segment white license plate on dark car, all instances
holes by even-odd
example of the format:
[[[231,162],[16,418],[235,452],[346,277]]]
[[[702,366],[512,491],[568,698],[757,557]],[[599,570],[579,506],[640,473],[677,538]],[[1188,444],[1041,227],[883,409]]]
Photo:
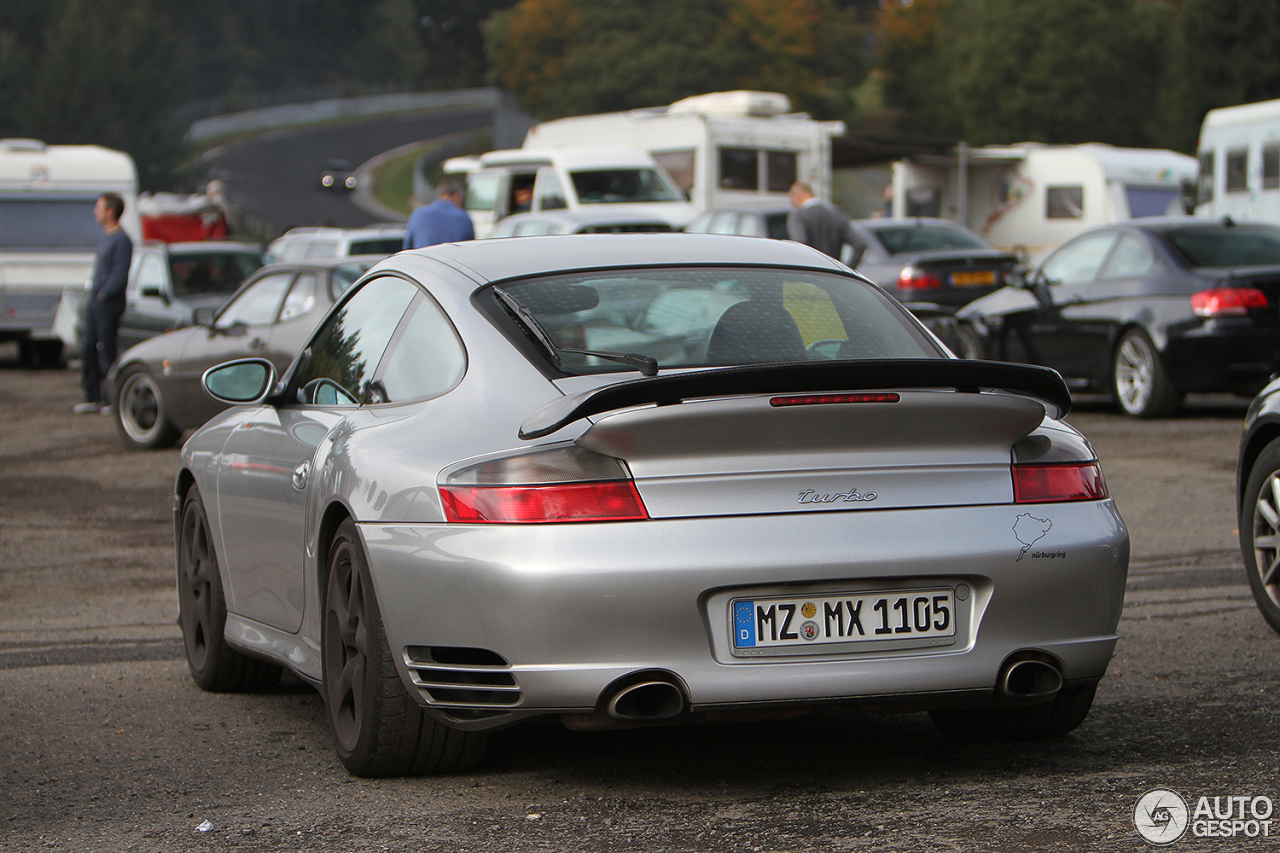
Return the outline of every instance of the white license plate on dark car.
[[[910,646],[954,644],[956,633],[956,617],[953,590],[949,588],[865,592],[798,597],[733,599],[729,605],[734,634],[733,650],[738,654],[799,653],[838,653],[848,647],[854,651]]]

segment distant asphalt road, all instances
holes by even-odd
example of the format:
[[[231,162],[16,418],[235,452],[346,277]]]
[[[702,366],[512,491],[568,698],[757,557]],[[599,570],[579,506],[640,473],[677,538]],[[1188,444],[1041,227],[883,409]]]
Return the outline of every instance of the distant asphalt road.
[[[220,177],[226,182],[229,198],[245,213],[262,219],[282,230],[298,226],[331,225],[341,227],[359,227],[377,220],[354,204],[349,194],[323,190],[318,183],[320,169],[328,159],[347,159],[355,166],[399,146],[481,128],[492,122],[491,110],[472,110],[463,112],[435,112],[424,114],[398,114],[305,128],[272,131],[215,149],[205,162],[208,177]]]

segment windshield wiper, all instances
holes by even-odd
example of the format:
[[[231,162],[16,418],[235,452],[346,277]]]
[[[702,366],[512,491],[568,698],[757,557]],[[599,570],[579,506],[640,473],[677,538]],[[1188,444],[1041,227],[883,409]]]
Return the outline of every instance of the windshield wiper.
[[[595,357],[629,365],[636,368],[645,376],[657,376],[659,367],[657,360],[652,357],[632,352],[625,353],[591,350],[563,348],[558,351],[562,352]]]
[[[506,308],[520,321],[554,361],[558,367],[563,367],[560,357],[561,353],[591,356],[632,366],[648,377],[657,376],[659,367],[656,359],[642,354],[566,348],[562,348],[556,345],[553,338],[533,315],[516,300],[500,288],[494,288],[494,292]]]

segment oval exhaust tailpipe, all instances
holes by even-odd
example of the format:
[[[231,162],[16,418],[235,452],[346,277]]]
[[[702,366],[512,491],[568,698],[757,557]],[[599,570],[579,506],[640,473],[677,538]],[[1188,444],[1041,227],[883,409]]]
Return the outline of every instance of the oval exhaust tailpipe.
[[[1048,698],[1057,694],[1062,688],[1063,680],[1060,671],[1050,664],[1037,660],[1020,660],[1012,663],[1005,670],[999,682],[1001,692],[1006,695],[1021,698]]]
[[[636,721],[651,721],[671,719],[683,712],[685,705],[684,697],[680,689],[674,684],[663,681],[645,681],[625,687],[612,696],[606,705],[605,709],[609,716],[619,720]]]

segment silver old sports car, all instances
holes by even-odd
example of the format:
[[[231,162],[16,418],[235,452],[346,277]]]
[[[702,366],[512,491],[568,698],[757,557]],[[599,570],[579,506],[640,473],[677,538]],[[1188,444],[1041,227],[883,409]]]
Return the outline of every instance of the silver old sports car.
[[[541,716],[581,729],[759,716],[837,702],[929,711],[943,733],[959,738],[1037,738],[1067,733],[1084,720],[1116,644],[1128,559],[1128,537],[1089,442],[1063,421],[1071,400],[1058,374],[1043,367],[956,359],[883,290],[802,244],[727,236],[642,234],[522,238],[443,245],[399,254],[372,267],[338,302],[281,377],[266,359],[240,359],[205,373],[205,390],[234,407],[216,416],[185,444],[175,485],[177,567],[187,659],[197,684],[211,691],[266,687],[285,666],[322,691],[338,755],[359,776],[439,772],[475,766],[490,730]]]

